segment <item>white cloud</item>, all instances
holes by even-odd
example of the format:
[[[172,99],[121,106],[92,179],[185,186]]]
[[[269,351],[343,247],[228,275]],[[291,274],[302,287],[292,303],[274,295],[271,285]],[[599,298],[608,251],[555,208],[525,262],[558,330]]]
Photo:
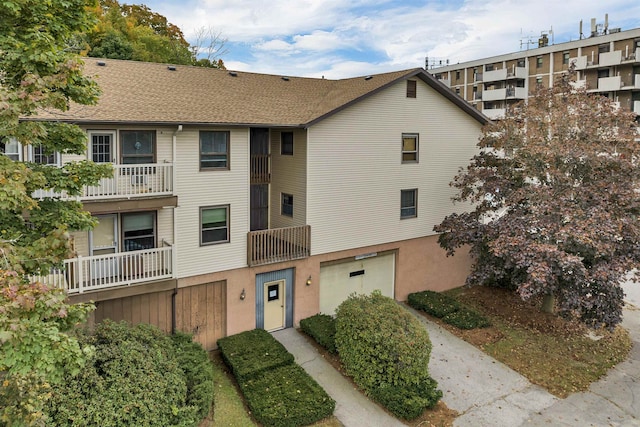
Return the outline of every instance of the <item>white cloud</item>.
[[[555,43],[579,38],[578,21],[584,20],[584,30],[588,34],[590,18],[594,17],[601,23],[608,12],[610,27],[640,28],[640,3],[636,0],[610,0],[604,2],[540,0],[533,2],[510,0],[464,0],[459,4],[445,1],[405,2],[389,0],[368,1],[318,0],[299,0],[294,2],[282,0],[186,0],[179,3],[167,0],[147,0],[147,5],[180,27],[188,38],[195,29],[210,26],[221,32],[235,46],[224,59],[228,68],[293,75],[339,77],[353,76],[388,70],[424,66],[424,57],[448,59],[453,63],[518,51],[530,36],[536,41],[541,32],[553,28]]]

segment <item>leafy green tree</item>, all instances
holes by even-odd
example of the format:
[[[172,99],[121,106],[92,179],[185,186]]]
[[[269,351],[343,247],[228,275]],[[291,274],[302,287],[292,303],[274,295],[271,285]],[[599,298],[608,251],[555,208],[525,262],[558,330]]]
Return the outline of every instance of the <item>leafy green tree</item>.
[[[100,0],[99,5],[91,9],[99,21],[91,30],[85,32],[84,37],[87,46],[84,47],[88,56],[141,61],[170,63],[186,65],[195,65],[223,69],[224,65],[218,57],[227,51],[221,50],[227,40],[211,30],[201,30],[196,34],[198,46],[190,46],[179,27],[169,22],[167,18],[144,5],[121,4],[116,0]]]
[[[524,299],[542,296],[545,309],[574,317],[592,327],[604,326],[612,327],[622,320],[623,293],[620,284],[627,272],[640,264],[640,198],[638,192],[640,181],[640,146],[635,140],[638,136],[634,115],[626,110],[616,108],[607,98],[573,89],[570,74],[566,74],[549,89],[539,89],[528,101],[508,110],[505,119],[486,126],[479,143],[480,152],[455,178],[451,185],[460,190],[455,201],[471,203],[475,208],[468,213],[448,215],[435,229],[440,235],[438,243],[451,254],[463,245],[469,245],[476,262],[466,283],[511,287]]]
[[[85,360],[92,352],[93,347],[89,345],[81,345],[73,333],[76,326],[85,321],[88,314],[94,308],[92,304],[80,304],[70,305],[65,302],[67,294],[61,289],[53,289],[38,283],[27,283],[15,272],[0,269],[0,380],[3,384],[0,388],[0,425],[33,425],[43,418],[43,408],[50,395],[51,387],[63,381],[66,376],[76,375],[84,366]]]
[[[79,202],[62,200],[53,194],[64,192],[71,196],[80,194],[84,185],[93,185],[110,173],[109,168],[88,161],[70,162],[61,167],[52,167],[37,163],[18,161],[0,153],[0,383],[0,423],[11,425],[32,425],[41,421],[43,406],[49,396],[50,386],[62,378],[63,371],[78,372],[90,348],[79,345],[70,331],[86,317],[92,305],[67,305],[64,291],[25,281],[26,274],[48,273],[52,266],[59,266],[69,254],[68,231],[89,228],[95,223]],[[45,112],[50,115],[66,111],[72,102],[89,105],[96,102],[99,92],[96,83],[82,75],[82,60],[65,49],[70,39],[95,25],[86,10],[95,4],[92,0],[7,0],[0,3],[0,147],[5,149],[11,144],[20,143],[45,156],[55,153],[85,155],[87,136],[78,126],[60,121],[40,121],[36,115]]]
[[[65,50],[67,40],[75,34],[90,28],[93,24],[85,8],[93,4],[93,0],[59,0],[42,2],[38,0],[16,0],[0,2],[0,53],[0,142],[3,148],[14,140],[25,146],[31,146],[45,155],[64,154],[86,154],[87,135],[78,126],[60,121],[38,121],[34,116],[42,110],[51,113],[67,111],[71,102],[90,105],[96,102],[99,92],[96,83],[82,75],[82,62],[77,56]],[[96,165],[88,161],[70,162],[59,168],[31,162],[15,161],[4,155],[0,155],[0,250],[3,256],[4,268],[26,273],[48,272],[50,268],[69,256],[68,231],[86,229],[95,224],[89,213],[83,210],[79,202],[50,197],[36,198],[38,191],[66,192],[69,196],[79,195],[84,185],[93,185],[110,173],[109,167]]]

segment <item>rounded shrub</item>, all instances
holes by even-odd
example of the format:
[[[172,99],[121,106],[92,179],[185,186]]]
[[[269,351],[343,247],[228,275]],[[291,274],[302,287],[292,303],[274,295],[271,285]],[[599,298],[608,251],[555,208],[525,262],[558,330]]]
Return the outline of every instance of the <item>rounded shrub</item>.
[[[83,371],[77,376],[68,378],[61,384],[53,388],[47,411],[49,425],[99,426],[110,427],[135,425],[144,426],[195,426],[200,421],[202,412],[195,401],[191,406],[188,396],[187,376],[182,369],[172,340],[156,327],[143,324],[132,326],[124,322],[105,321],[97,325],[93,333],[82,339],[95,346],[94,354]]]
[[[353,294],[337,308],[335,341],[338,352],[346,371],[363,390],[395,413],[394,408],[400,408],[410,404],[423,410],[436,404],[441,395],[437,388],[437,384],[429,375],[428,366],[431,348],[429,336],[423,325],[411,314],[392,299],[381,295],[380,291],[375,291],[370,296]],[[410,411],[404,416],[405,409],[396,415],[406,418],[415,418],[414,414],[421,410]],[[396,399],[390,397],[400,394]]]

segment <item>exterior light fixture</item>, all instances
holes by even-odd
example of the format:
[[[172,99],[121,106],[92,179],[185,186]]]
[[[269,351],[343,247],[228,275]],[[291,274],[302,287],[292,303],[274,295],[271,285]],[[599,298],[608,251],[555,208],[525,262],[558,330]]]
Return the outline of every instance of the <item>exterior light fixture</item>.
[[[240,295],[240,300],[245,300],[246,296],[246,293],[244,288],[243,288]]]
[[[306,281],[306,285],[309,286],[312,284],[312,279],[311,274]]]

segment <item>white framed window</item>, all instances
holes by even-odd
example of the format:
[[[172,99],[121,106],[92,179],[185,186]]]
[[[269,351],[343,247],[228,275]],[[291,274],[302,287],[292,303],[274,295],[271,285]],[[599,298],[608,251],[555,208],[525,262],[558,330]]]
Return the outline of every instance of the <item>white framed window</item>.
[[[402,163],[418,163],[419,159],[418,155],[419,151],[419,134],[415,133],[407,133],[402,135],[402,153],[401,157],[402,159]]]
[[[115,163],[116,157],[116,131],[104,131],[96,130],[88,132],[89,140],[89,159],[96,163]]]
[[[60,153],[56,152],[51,153],[45,150],[45,148],[41,145],[29,145],[28,150],[28,161],[38,164],[43,165],[60,166],[61,162]]]
[[[284,216],[293,217],[293,195],[285,193],[281,193],[281,214]]]
[[[418,189],[407,189],[405,190],[401,190],[401,219],[413,218],[417,217],[417,197]]]
[[[14,161],[22,161],[22,147],[20,143],[14,138],[5,138],[0,141],[0,151],[9,158]]]
[[[200,246],[222,243],[226,243],[230,241],[230,206],[228,205],[221,206],[201,207],[200,210]]]

